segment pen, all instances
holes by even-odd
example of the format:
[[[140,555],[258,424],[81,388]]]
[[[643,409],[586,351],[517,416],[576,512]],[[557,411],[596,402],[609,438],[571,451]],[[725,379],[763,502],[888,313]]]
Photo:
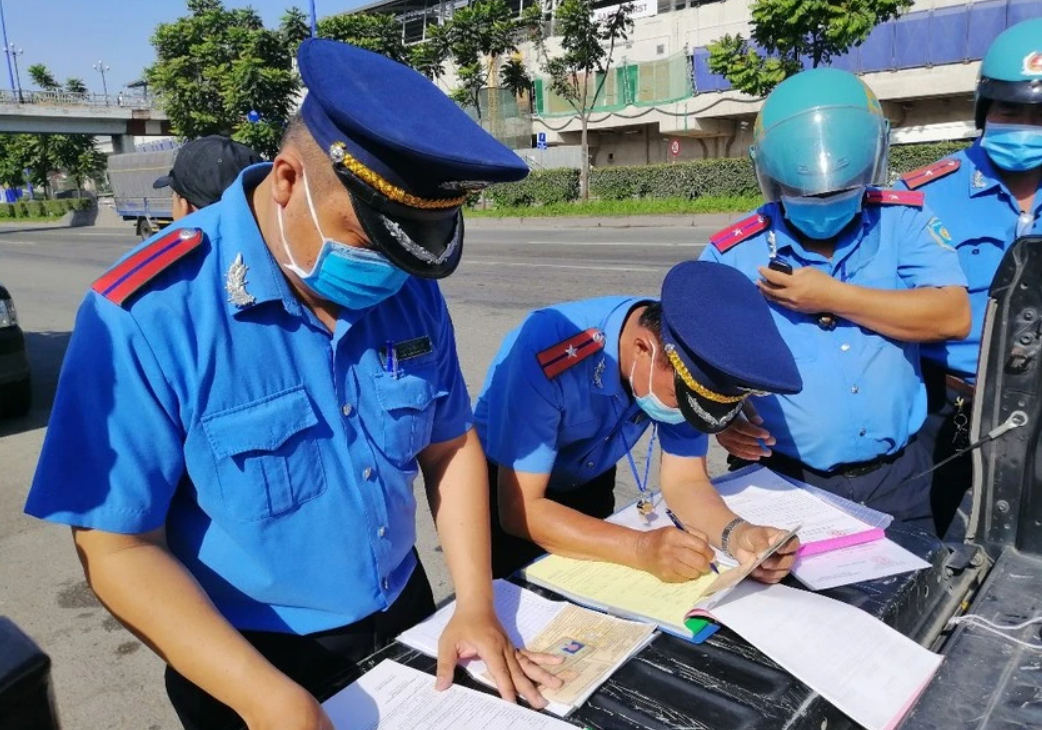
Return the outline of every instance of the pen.
[[[671,509],[666,508],[666,513],[669,518],[677,529],[686,532],[688,532],[683,524]],[[714,573],[719,574],[719,571],[715,561],[710,561],[710,568]]]
[[[392,342],[387,340],[386,347],[385,371],[390,374],[395,374],[397,367],[395,350]]]

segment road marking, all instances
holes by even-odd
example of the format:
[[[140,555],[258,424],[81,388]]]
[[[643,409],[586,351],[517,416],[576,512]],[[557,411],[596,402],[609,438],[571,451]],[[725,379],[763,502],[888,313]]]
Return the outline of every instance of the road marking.
[[[37,242],[31,241],[27,241],[11,240],[0,236],[0,244],[10,245],[15,246],[35,246]]]
[[[659,267],[649,267],[622,265],[614,266],[554,264],[475,259],[472,257],[463,259],[462,263],[469,264],[535,268],[545,268],[604,271],[639,272],[657,273],[670,268],[671,264],[665,264]]]

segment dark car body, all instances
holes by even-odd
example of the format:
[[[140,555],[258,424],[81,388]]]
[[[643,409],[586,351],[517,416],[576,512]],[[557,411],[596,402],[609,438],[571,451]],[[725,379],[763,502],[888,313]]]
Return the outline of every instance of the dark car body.
[[[30,369],[26,351],[24,335],[17,323],[17,317],[9,291],[0,284],[0,416],[21,416],[28,412],[31,402],[31,390]]]

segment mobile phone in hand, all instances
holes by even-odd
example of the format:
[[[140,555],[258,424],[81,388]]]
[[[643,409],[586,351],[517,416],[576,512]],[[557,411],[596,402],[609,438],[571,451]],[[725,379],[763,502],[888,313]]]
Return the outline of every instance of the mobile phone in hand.
[[[786,274],[792,274],[793,270],[792,266],[786,262],[776,258],[772,258],[768,264],[768,268],[775,271]]]

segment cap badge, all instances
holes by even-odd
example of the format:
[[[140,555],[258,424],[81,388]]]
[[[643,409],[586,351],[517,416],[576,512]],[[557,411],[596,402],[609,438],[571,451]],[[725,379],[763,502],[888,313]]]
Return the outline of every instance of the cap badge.
[[[1033,51],[1024,57],[1022,71],[1024,75],[1031,76],[1042,76],[1042,51]]]
[[[247,266],[240,251],[227,271],[225,286],[229,302],[239,308],[249,306],[255,302],[255,298],[246,291],[246,280]]]

